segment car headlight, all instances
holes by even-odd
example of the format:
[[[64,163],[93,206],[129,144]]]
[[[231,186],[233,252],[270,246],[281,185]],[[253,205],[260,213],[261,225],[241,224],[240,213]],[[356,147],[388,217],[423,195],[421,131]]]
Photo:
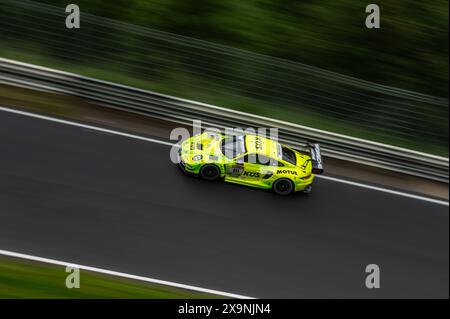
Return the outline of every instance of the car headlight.
[[[204,157],[201,155],[196,155],[191,159],[194,161],[199,161]]]

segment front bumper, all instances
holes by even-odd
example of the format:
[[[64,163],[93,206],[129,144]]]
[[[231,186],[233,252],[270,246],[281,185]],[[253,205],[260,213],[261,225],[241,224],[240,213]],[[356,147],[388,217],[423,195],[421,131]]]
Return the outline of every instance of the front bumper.
[[[196,167],[186,163],[182,158],[182,149],[180,148],[177,154],[178,159],[178,163],[177,166],[184,172],[191,175],[198,175],[198,167]]]

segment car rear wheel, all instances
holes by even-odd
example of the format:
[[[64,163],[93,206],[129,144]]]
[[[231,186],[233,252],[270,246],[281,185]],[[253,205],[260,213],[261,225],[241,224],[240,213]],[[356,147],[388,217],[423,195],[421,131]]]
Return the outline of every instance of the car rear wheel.
[[[277,180],[273,185],[273,190],[276,194],[284,196],[287,195],[291,194],[294,190],[294,184],[289,179],[285,179],[284,178]]]
[[[200,176],[204,179],[208,181],[214,181],[219,179],[220,175],[220,171],[218,167],[214,165],[206,165],[202,167],[200,171]]]

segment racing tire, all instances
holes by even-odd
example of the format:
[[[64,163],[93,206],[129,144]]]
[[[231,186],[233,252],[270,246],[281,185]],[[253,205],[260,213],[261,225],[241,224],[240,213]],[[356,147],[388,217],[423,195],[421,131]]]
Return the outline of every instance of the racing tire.
[[[273,185],[273,191],[278,195],[285,196],[289,195],[293,193],[295,188],[294,185],[291,180],[283,178],[276,180]]]
[[[202,178],[203,179],[209,181],[215,181],[219,179],[220,177],[220,172],[219,168],[215,165],[211,165],[209,164],[203,166],[200,171],[200,175]]]

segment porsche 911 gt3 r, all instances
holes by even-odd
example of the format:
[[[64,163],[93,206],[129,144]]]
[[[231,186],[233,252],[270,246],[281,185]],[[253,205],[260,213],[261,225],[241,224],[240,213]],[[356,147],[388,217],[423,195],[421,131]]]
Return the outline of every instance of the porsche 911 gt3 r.
[[[305,154],[283,145],[277,142],[261,136],[249,134],[226,136],[222,134],[206,132],[187,139],[183,142],[178,152],[178,165],[185,172],[202,178],[209,181],[223,179],[228,182],[266,189],[270,189],[280,195],[288,195],[295,191],[310,192],[315,175],[324,173],[319,144],[308,143],[309,153]]]

